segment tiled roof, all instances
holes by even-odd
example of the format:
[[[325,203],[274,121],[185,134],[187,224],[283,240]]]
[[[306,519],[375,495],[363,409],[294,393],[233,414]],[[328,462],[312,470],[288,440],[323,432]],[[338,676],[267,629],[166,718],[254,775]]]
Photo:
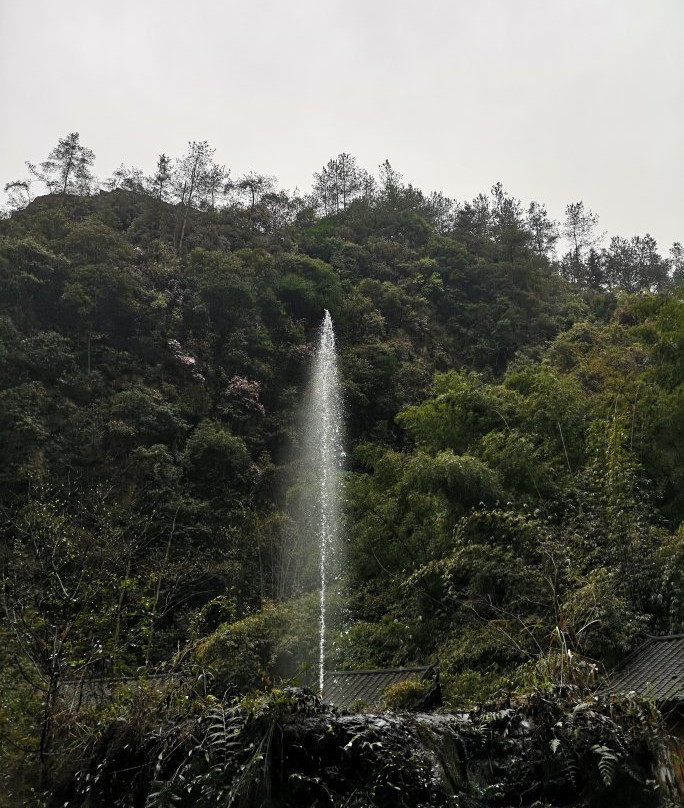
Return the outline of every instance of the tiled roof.
[[[659,637],[652,637],[631,655],[624,662],[610,677],[611,690],[615,692],[627,692],[634,691],[641,695],[654,697],[658,702],[684,702],[684,634]]]
[[[372,708],[377,706],[383,692],[390,685],[412,678],[422,680],[427,677],[430,671],[434,671],[433,666],[421,667],[389,669],[381,670],[335,671],[326,673],[324,683],[323,700],[339,708],[348,709],[360,703]]]

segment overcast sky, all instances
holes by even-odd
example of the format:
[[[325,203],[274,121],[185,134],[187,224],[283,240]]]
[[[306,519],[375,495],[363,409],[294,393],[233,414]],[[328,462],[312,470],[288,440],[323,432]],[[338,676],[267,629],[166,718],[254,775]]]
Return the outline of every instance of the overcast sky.
[[[371,173],[386,157],[407,181],[426,191],[438,190],[458,200],[470,199],[499,181],[516,198],[545,202],[551,214],[560,219],[567,203],[581,200],[599,215],[602,230],[626,236],[651,232],[665,254],[674,240],[684,241],[684,0],[288,0],[0,0],[0,185],[25,176],[24,161],[40,162],[64,135],[75,130],[97,156],[95,172],[104,179],[122,162],[150,172],[160,152],[180,157],[190,140],[208,140],[234,177],[252,169],[277,176],[282,187],[309,190],[313,173],[338,152],[349,152]]]

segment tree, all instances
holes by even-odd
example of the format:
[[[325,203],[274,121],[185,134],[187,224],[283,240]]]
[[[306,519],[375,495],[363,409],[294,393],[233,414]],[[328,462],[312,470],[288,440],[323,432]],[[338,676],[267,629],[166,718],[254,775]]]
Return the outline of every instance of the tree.
[[[492,215],[489,198],[484,194],[480,194],[471,202],[466,202],[462,204],[458,204],[455,212],[453,234],[456,240],[465,244],[472,249],[481,250],[484,245],[488,245],[491,231]]]
[[[441,234],[446,234],[451,230],[453,223],[455,203],[453,199],[448,198],[439,192],[432,192],[427,200],[427,209],[431,216],[435,229]]]
[[[529,206],[527,214],[527,227],[531,234],[532,243],[532,247],[536,253],[540,256],[550,257],[554,250],[559,236],[558,226],[556,222],[550,219],[547,212],[544,204],[532,201]]]
[[[35,317],[34,322],[39,322],[45,311],[54,309],[55,280],[60,277],[65,270],[65,261],[49,249],[39,240],[29,237],[14,239],[0,239],[0,310],[10,312],[15,324],[29,322]]]
[[[246,200],[249,205],[252,212],[260,202],[264,195],[274,193],[276,185],[275,177],[261,174],[251,171],[242,177],[237,182],[229,184],[228,189],[237,191],[238,195],[241,200]]]
[[[297,196],[290,196],[284,191],[273,191],[262,195],[259,207],[263,210],[262,226],[265,231],[273,233],[286,227],[294,222],[297,216],[304,208],[304,200]]]
[[[680,242],[674,242],[670,250],[670,263],[672,279],[675,284],[679,286],[684,284],[684,249]]]
[[[155,174],[147,179],[147,184],[148,192],[160,202],[166,201],[169,195],[169,191],[172,180],[171,158],[162,153],[158,159]]]
[[[225,498],[232,493],[234,495],[241,490],[249,479],[250,467],[250,457],[243,440],[230,432],[227,428],[217,421],[206,419],[197,426],[188,439],[181,457],[181,461],[188,474],[194,488],[204,497]]]
[[[404,176],[392,166],[387,158],[379,167],[379,176],[381,192],[386,197],[396,196],[403,186],[402,180]]]
[[[346,153],[340,153],[338,157],[329,161],[320,172],[314,175],[314,194],[318,203],[323,209],[325,215],[330,215],[346,209],[348,205],[352,200],[360,195],[364,188],[368,186],[367,172],[358,168],[355,158]]]
[[[201,207],[214,210],[216,206],[218,196],[224,193],[228,183],[229,172],[226,168],[213,162],[206,173],[204,184],[204,193],[203,198],[200,203]]]
[[[133,167],[126,167],[122,162],[117,169],[113,172],[112,177],[107,180],[104,184],[107,189],[111,191],[121,188],[127,190],[137,192],[142,192],[144,188],[144,178],[141,170]]]
[[[597,291],[603,291],[606,285],[605,259],[604,252],[600,252],[593,247],[589,249],[584,269],[583,278],[583,284],[589,289]]]
[[[504,259],[512,262],[520,249],[525,247],[530,242],[530,234],[526,226],[520,201],[509,195],[503,188],[502,184],[498,182],[491,188],[492,202],[491,212],[492,222],[492,235],[500,253]]]
[[[618,236],[612,238],[608,249],[602,252],[603,261],[605,268],[605,280],[609,288],[632,292],[648,290],[659,291],[666,286],[668,279],[668,263],[658,254],[655,239],[647,233],[644,237],[635,236],[628,240]]]
[[[95,159],[93,151],[80,143],[80,137],[78,132],[74,132],[59,140],[57,145],[50,153],[47,160],[41,163],[39,168],[31,163],[27,163],[30,172],[45,184],[49,192],[63,194],[71,193],[78,194],[90,194],[95,180],[91,170]]]
[[[3,190],[8,194],[8,202],[10,210],[18,210],[23,208],[30,204],[32,200],[30,191],[31,179],[25,179],[6,183]]]
[[[122,535],[112,523],[112,516],[101,495],[84,503],[75,496],[61,496],[39,487],[19,511],[3,512],[0,542],[2,562],[0,601],[7,630],[8,656],[19,675],[40,697],[42,702],[37,728],[37,748],[44,774],[49,763],[55,717],[65,685],[78,688],[80,681],[110,670],[117,657],[127,645],[134,645],[141,609],[123,632],[115,630],[122,617],[122,603],[117,604],[126,565],[126,556],[121,551],[130,538]]]
[[[179,255],[182,250],[190,210],[194,207],[200,207],[210,185],[209,181],[214,168],[213,157],[215,150],[209,147],[208,141],[196,142],[189,142],[187,155],[178,161],[174,177],[176,194],[180,207],[182,218],[177,248]]]
[[[585,272],[584,257],[587,251],[598,244],[606,234],[597,232],[598,216],[585,207],[582,201],[566,205],[564,224],[562,228],[562,234],[568,241],[571,249],[564,258],[563,265],[564,274],[575,283],[583,284]]]

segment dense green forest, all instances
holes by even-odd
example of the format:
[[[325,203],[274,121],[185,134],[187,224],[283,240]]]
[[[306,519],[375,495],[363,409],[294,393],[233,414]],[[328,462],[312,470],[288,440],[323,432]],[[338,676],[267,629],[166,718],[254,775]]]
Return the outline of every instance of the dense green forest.
[[[307,683],[315,661],[317,596],[306,543],[297,526],[299,411],[324,308],[335,321],[346,412],[346,575],[340,585],[339,638],[330,646],[330,667],[357,668],[439,663],[445,703],[450,707],[550,683],[591,684],[645,636],[684,631],[684,257],[679,243],[663,256],[651,236],[612,237],[603,248],[597,218],[582,202],[569,203],[563,223],[553,222],[540,202],[522,203],[498,185],[468,203],[420,192],[386,161],[374,178],[343,153],[321,168],[308,195],[279,191],[274,178],[253,173],[233,180],[206,143],[191,143],[181,159],[161,155],[154,175],[123,166],[104,184],[93,177],[94,154],[72,133],[26,179],[7,183],[11,208],[0,222],[0,539],[2,566],[0,754],[15,767],[48,765],[59,734],[60,698],[69,684],[89,678],[142,676],[161,671],[203,677],[214,694],[246,694],[288,678]]]

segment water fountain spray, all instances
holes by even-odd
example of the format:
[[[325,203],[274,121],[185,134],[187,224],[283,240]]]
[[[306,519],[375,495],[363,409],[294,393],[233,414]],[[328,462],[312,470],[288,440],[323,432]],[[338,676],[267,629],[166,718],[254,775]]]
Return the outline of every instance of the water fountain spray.
[[[319,651],[319,689],[323,694],[324,682],[326,635],[326,598],[329,587],[339,576],[339,547],[340,517],[342,450],[342,418],[341,395],[332,319],[326,309],[315,360],[309,425],[310,467],[317,472],[315,511],[320,559],[320,628]]]

